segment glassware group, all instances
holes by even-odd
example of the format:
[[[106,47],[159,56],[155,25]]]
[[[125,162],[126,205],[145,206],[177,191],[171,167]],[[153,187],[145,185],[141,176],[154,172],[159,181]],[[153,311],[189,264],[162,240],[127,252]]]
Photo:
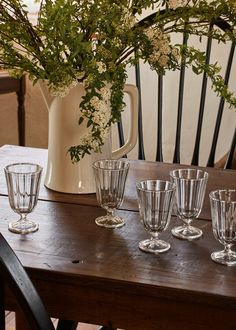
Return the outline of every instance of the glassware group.
[[[149,233],[151,237],[139,242],[139,248],[143,251],[157,254],[170,250],[170,243],[159,239],[159,234],[168,228],[172,212],[185,223],[180,226],[174,227],[171,231],[173,236],[182,239],[191,241],[202,236],[202,230],[192,225],[192,221],[198,218],[202,209],[208,178],[208,173],[200,169],[177,169],[170,172],[170,181],[160,180],[143,180],[136,183],[140,218],[144,227]],[[41,165],[30,163],[16,163],[6,166],[4,170],[7,184],[9,203],[13,211],[20,214],[20,220],[9,222],[9,230],[15,233],[25,234],[37,231],[39,227],[38,223],[28,219],[27,215],[32,212],[37,204],[42,170]],[[98,202],[108,213],[95,219],[97,225],[109,228],[119,228],[125,224],[125,219],[115,214],[116,209],[120,207],[124,198],[124,193],[129,167],[129,162],[125,160],[99,160],[94,163],[93,167],[96,185],[96,194]],[[224,246],[224,250],[212,252],[211,259],[215,262],[229,266],[236,265],[236,252],[231,249],[236,240],[236,189],[222,189],[213,191],[209,194],[211,211],[213,233],[215,238]]]

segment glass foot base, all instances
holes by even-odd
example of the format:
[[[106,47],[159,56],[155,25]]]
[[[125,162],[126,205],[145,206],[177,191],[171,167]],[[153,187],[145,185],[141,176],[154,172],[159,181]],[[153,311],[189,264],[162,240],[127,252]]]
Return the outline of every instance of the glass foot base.
[[[118,228],[123,226],[124,224],[125,226],[125,220],[122,218],[118,216],[101,216],[95,219],[95,223],[99,226],[100,226],[108,228]]]
[[[171,230],[172,234],[174,237],[186,240],[193,240],[197,239],[203,235],[201,234],[203,234],[201,229],[191,226],[179,226],[177,227],[176,227]]]
[[[231,252],[227,253],[224,251],[221,251],[217,252],[213,252],[211,255],[211,259],[215,262],[225,265],[230,266],[236,265],[236,253],[233,251],[229,251]]]
[[[34,232],[38,230],[39,228],[39,224],[29,220],[26,221],[17,221],[9,223],[8,230],[9,228],[9,231],[20,234],[26,234]]]
[[[162,240],[154,239],[146,239],[148,240],[144,240],[139,243],[139,249],[146,252],[157,254],[165,252],[169,250],[170,248],[170,244]]]

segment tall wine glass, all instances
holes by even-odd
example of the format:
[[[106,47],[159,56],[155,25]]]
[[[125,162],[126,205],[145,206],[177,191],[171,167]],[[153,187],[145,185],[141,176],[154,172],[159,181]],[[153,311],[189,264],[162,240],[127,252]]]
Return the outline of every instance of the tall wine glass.
[[[209,196],[210,198],[212,221],[213,233],[215,237],[225,248],[221,251],[213,252],[211,255],[212,260],[218,263],[227,265],[229,266],[236,265],[236,252],[231,249],[236,240],[236,190],[230,189],[224,190],[218,190],[211,192]]]
[[[33,221],[28,219],[27,216],[30,212],[32,212],[37,203],[40,184],[40,180],[42,171],[42,167],[40,165],[29,163],[17,163],[6,166],[4,170],[7,184],[9,200],[10,205],[13,211],[20,214],[20,219],[16,221],[9,223],[9,230],[15,233],[25,234],[37,231],[39,227],[38,224]]]
[[[157,254],[164,252],[170,249],[170,244],[158,238],[159,233],[167,229],[171,216],[172,208],[174,199],[175,187],[173,183],[167,181],[157,180],[147,180],[136,183],[138,197],[140,217],[145,229],[151,234],[151,238],[144,240],[139,243],[139,248],[144,251]]]
[[[125,220],[122,217],[115,215],[115,210],[122,204],[124,195],[124,190],[127,176],[129,169],[129,162],[124,160],[99,160],[94,163],[93,166],[96,184],[96,194],[98,202],[107,212],[107,215],[96,218],[95,221],[97,225],[109,228],[117,228],[122,226],[125,224]]]
[[[176,214],[184,223],[184,225],[175,227],[172,230],[172,235],[176,237],[181,239],[192,240],[196,239],[202,236],[202,230],[191,225],[192,221],[198,217],[201,211],[204,199],[205,193],[208,177],[208,173],[202,170],[198,169],[178,169],[170,172],[170,177],[172,182],[176,183],[176,200],[174,208]]]

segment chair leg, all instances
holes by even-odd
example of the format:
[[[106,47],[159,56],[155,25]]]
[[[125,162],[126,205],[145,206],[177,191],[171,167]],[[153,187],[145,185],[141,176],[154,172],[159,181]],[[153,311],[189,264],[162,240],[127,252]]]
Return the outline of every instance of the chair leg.
[[[76,330],[78,322],[76,321],[69,320],[65,320],[59,319],[56,330]]]
[[[0,329],[5,329],[5,307],[4,290],[4,286],[3,282],[0,277]]]

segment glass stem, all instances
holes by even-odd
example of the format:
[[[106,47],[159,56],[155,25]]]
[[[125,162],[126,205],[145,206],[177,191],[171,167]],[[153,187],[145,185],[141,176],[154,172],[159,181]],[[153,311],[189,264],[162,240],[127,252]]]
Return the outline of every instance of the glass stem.
[[[157,240],[158,238],[158,232],[150,232],[151,236],[151,240]]]
[[[225,244],[224,247],[224,253],[227,255],[231,253],[231,248],[232,244]]]
[[[184,222],[185,227],[188,229],[191,225],[192,219],[186,219]]]
[[[27,221],[26,214],[24,213],[22,213],[21,212],[19,221],[25,221],[23,222]]]
[[[112,209],[108,208],[107,211],[107,216],[109,217],[113,217],[114,215],[114,209]]]

